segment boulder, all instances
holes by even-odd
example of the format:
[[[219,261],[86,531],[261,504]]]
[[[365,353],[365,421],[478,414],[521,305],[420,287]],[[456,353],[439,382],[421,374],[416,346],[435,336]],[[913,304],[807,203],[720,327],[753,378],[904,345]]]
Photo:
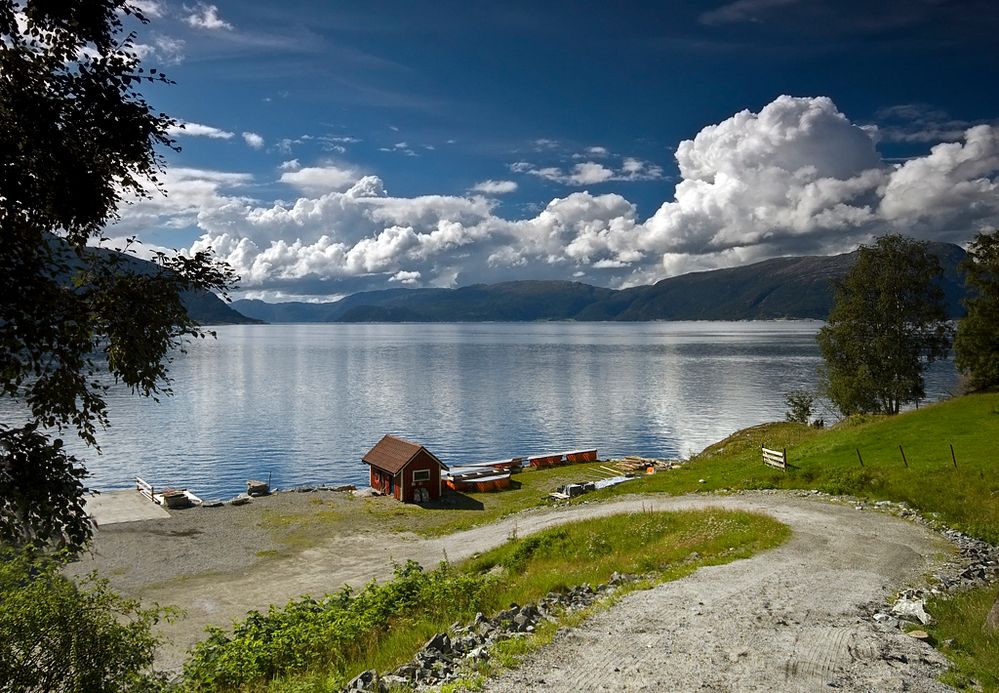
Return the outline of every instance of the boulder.
[[[896,602],[892,608],[893,613],[903,619],[920,623],[926,625],[932,623],[932,617],[925,610],[925,603],[923,599],[907,597],[903,597]]]
[[[998,596],[991,610],[986,618],[984,626],[985,631],[991,633],[999,633],[999,598]]]
[[[361,673],[347,685],[347,691],[364,691],[376,693],[382,693],[388,690],[381,680],[378,674],[375,670],[368,670]]]
[[[445,633],[439,633],[434,636],[424,645],[423,649],[427,651],[433,651],[446,654],[452,652],[452,645],[450,637]]]

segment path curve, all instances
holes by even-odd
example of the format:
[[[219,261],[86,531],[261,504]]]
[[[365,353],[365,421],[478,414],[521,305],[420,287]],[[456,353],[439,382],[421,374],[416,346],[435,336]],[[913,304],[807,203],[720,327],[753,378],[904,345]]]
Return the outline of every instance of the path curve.
[[[629,595],[612,608],[587,620],[582,626],[558,633],[554,642],[486,686],[487,691],[773,691],[950,691],[935,679],[946,667],[946,659],[929,645],[869,620],[870,607],[880,605],[899,587],[920,580],[949,549],[938,536],[918,525],[876,512],[861,512],[848,504],[777,495],[720,498],[688,497],[643,502],[655,509],[681,509],[711,506],[764,512],[793,528],[792,538],[782,546],[741,561],[701,569],[686,578]],[[617,508],[635,510],[637,502],[626,502]]]
[[[430,568],[446,557],[454,562],[503,543],[512,535],[523,536],[553,525],[586,518],[646,510],[681,510],[714,507],[767,513],[792,528],[793,538],[778,548],[727,565],[702,568],[686,578],[628,596],[616,606],[589,619],[581,627],[559,633],[552,645],[534,654],[522,666],[490,682],[488,691],[662,690],[951,690],[932,680],[946,661],[935,650],[909,637],[869,623],[864,606],[883,603],[896,589],[918,582],[950,550],[944,540],[922,526],[884,514],[818,498],[766,491],[728,496],[637,496],[607,503],[533,509],[481,527],[440,538],[424,539],[412,535],[337,538],[289,559],[264,562],[239,575],[211,575],[183,582],[183,595],[169,586],[142,591],[143,600],[184,604],[188,616],[162,629],[170,642],[160,653],[157,666],[176,670],[188,648],[201,637],[204,624],[227,625],[253,608],[264,609],[304,594],[317,595],[391,575],[392,563],[413,559]]]

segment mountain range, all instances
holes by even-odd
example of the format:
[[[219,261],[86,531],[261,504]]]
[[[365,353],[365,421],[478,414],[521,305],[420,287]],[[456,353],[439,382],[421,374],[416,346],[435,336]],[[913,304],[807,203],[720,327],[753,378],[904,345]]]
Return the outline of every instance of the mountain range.
[[[493,284],[479,284],[453,289],[394,289],[357,293],[332,303],[268,303],[257,300],[237,300],[231,305],[238,313],[258,320],[275,323],[374,322],[453,322],[562,320],[595,321],[698,320],[739,320],[797,318],[826,319],[834,300],[834,282],[844,276],[857,257],[855,252],[832,256],[783,257],[734,268],[697,272],[669,278],[650,285],[617,290],[566,281],[516,281]],[[930,243],[929,250],[940,259],[944,272],[940,280],[951,317],[963,315],[964,286],[957,269],[966,253],[954,244]]]

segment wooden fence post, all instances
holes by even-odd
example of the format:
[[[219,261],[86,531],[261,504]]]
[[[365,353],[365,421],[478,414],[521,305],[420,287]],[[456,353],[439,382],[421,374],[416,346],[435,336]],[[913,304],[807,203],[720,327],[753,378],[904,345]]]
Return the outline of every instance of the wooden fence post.
[[[902,445],[899,445],[899,449],[905,466],[907,469],[908,465],[907,462]]]

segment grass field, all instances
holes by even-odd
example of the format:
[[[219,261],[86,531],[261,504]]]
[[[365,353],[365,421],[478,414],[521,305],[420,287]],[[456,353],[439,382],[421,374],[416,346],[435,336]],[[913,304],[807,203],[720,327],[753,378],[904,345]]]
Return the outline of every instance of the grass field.
[[[942,521],[969,534],[999,544],[999,392],[964,396],[891,417],[853,418],[827,430],[791,423],[766,424],[741,431],[706,449],[681,470],[673,470],[600,492],[598,498],[638,492],[682,493],[724,489],[769,488],[805,488],[869,498],[904,501],[927,514],[937,513]],[[785,472],[762,465],[760,447],[786,448],[792,468]],[[956,467],[949,446],[953,445]]]
[[[768,488],[817,489],[830,493],[906,502],[923,513],[978,538],[999,545],[999,393],[983,393],[956,398],[891,417],[856,417],[824,430],[793,423],[771,423],[743,430],[707,448],[682,468],[647,476],[622,485],[581,497],[572,502],[593,502],[625,494],[646,493],[684,494],[689,492]],[[598,463],[519,473],[515,489],[499,493],[460,496],[456,505],[427,508],[403,505],[386,498],[345,500],[334,507],[321,505],[304,514],[269,518],[269,524],[292,549],[312,544],[337,531],[362,531],[366,526],[438,536],[492,521],[509,514],[545,503],[545,496],[560,485],[594,476]],[[955,663],[950,682],[959,684],[974,680],[987,687],[999,687],[999,636],[982,634],[980,625],[994,600],[996,587],[970,591],[955,600],[939,600],[930,607],[939,620],[934,635]],[[762,464],[760,446],[787,450],[791,468],[785,473]]]
[[[646,587],[685,575],[704,565],[723,564],[780,544],[791,534],[787,527],[766,516],[742,512],[707,510],[680,512],[650,512],[593,519],[561,526],[507,543],[474,559],[426,573],[413,564],[398,574],[395,580],[323,599],[303,599],[264,614],[251,614],[231,635],[219,630],[197,648],[185,668],[185,686],[194,690],[325,691],[337,691],[356,674],[367,669],[390,670],[409,660],[429,637],[448,628],[453,621],[470,622],[477,611],[490,615],[511,605],[535,602],[551,592],[607,582],[613,572],[644,575]]]

